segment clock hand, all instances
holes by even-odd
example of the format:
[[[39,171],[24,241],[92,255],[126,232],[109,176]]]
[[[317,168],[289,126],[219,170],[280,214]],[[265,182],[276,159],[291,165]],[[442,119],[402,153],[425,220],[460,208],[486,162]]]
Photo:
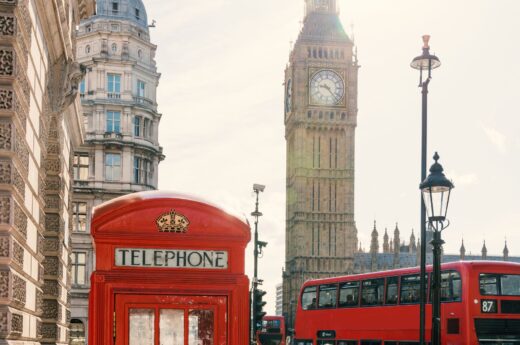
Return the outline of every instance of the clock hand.
[[[333,93],[328,85],[324,84],[325,85],[319,85],[324,88],[331,94],[334,99],[335,99],[336,103],[340,101],[339,100],[337,96]]]

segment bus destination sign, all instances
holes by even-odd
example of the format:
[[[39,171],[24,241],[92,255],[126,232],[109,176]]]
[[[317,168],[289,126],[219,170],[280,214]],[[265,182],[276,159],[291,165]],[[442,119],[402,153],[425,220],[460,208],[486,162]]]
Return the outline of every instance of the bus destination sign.
[[[134,248],[115,248],[115,265],[119,267],[138,267],[161,268],[175,268],[198,269],[228,269],[228,252],[223,250],[219,251],[194,250],[176,249],[152,249],[148,248],[144,249]]]

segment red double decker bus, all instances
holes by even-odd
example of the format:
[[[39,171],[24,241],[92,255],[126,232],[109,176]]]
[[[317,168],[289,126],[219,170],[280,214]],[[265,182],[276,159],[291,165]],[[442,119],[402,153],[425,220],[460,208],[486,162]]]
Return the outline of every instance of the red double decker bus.
[[[280,316],[264,316],[262,320],[262,325],[261,329],[257,331],[257,345],[286,345],[286,336],[285,321],[284,317]]]
[[[307,281],[302,287],[295,319],[295,345],[406,345],[419,344],[419,307],[420,277],[419,268],[411,268]],[[472,262],[454,262],[441,265],[441,306],[442,344],[457,345],[479,344],[510,345],[520,344],[520,264],[505,262],[476,261]],[[426,307],[426,337],[429,342],[431,328],[431,300]],[[430,278],[432,266],[427,268],[427,278]],[[431,296],[431,279],[427,293]]]

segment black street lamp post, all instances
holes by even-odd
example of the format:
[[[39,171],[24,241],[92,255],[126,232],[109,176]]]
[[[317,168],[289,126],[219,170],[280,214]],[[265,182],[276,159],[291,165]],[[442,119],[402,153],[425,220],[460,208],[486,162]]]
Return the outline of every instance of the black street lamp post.
[[[258,285],[261,285],[262,281],[258,279],[258,257],[262,250],[262,247],[266,247],[267,243],[258,240],[258,224],[259,218],[263,214],[258,210],[259,202],[259,193],[264,191],[265,185],[255,184],[253,186],[253,190],[256,195],[255,210],[250,214],[255,218],[254,225],[254,274],[252,283],[251,304],[251,313],[252,311],[251,320],[251,337],[252,343],[254,342],[255,334],[257,327],[257,314],[262,310],[257,310],[258,306],[257,307],[258,292],[257,294]]]
[[[420,71],[420,79],[419,86],[422,90],[422,129],[421,152],[421,181],[424,181],[426,177],[427,143],[427,104],[428,88],[431,77],[431,71],[441,66],[441,61],[434,55],[430,55],[429,39],[430,35],[424,35],[423,38],[424,45],[422,54],[412,60],[411,67]],[[425,279],[426,271],[426,212],[425,205],[421,196],[421,232],[420,236],[421,240],[420,257],[420,344],[425,345],[425,316],[426,294],[426,283]],[[427,73],[427,77],[424,79],[423,71]]]
[[[429,227],[433,232],[433,239],[430,243],[433,248],[432,298],[432,322],[431,345],[440,345],[441,341],[441,249],[444,242],[441,238],[441,232],[450,225],[446,217],[449,204],[451,191],[454,187],[453,183],[447,179],[443,172],[443,167],[438,163],[439,157],[436,151],[434,157],[435,163],[431,166],[429,175],[420,185],[424,201],[428,214],[428,223]]]

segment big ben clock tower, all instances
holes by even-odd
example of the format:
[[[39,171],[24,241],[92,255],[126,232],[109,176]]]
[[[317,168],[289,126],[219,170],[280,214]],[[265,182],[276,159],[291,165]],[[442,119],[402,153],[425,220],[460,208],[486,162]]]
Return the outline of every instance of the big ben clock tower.
[[[283,310],[288,320],[289,325],[293,325],[299,290],[304,280],[345,274],[352,271],[354,253],[357,247],[357,232],[354,220],[354,185],[355,131],[357,120],[357,87],[358,65],[353,49],[354,45],[345,32],[339,18],[335,0],[306,0],[304,25],[290,55],[290,60],[285,72],[285,131],[287,158],[286,247],[286,262],[283,277]]]

